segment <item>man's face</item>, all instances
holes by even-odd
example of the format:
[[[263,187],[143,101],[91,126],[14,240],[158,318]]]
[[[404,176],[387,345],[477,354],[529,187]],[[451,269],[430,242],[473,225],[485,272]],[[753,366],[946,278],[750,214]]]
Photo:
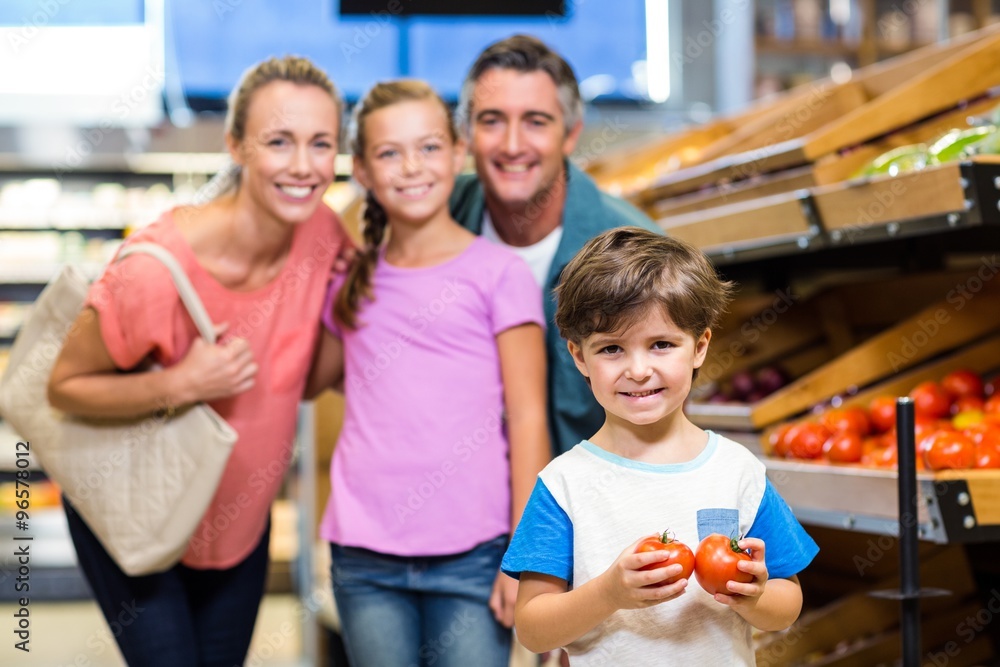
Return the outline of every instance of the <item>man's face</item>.
[[[573,151],[582,126],[579,122],[567,132],[564,115],[560,106],[556,83],[543,71],[524,73],[509,69],[493,68],[478,79],[473,90],[470,124],[470,149],[475,160],[477,172],[490,201],[514,212],[520,212],[563,177],[563,161]]]

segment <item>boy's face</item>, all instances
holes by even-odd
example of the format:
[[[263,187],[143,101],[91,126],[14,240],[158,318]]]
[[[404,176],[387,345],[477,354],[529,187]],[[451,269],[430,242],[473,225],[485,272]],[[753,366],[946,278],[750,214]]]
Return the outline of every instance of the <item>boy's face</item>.
[[[682,408],[691,388],[693,370],[703,365],[711,335],[708,329],[696,340],[690,333],[682,330],[657,307],[652,307],[631,326],[615,333],[594,333],[579,344],[569,342],[569,349],[581,373],[588,377],[596,400],[605,408],[609,421],[613,418],[636,425],[654,424],[677,413]]]

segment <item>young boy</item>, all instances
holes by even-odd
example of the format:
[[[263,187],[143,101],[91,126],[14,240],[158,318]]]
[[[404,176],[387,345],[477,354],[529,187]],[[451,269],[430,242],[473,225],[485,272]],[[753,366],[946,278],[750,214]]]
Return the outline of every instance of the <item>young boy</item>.
[[[743,446],[692,425],[682,408],[698,369],[703,363],[714,326],[729,301],[732,285],[720,280],[704,254],[689,244],[633,227],[608,230],[590,241],[565,268],[557,294],[556,324],[606,416],[601,430],[549,464],[541,473],[502,564],[502,570],[521,580],[514,618],[519,640],[536,653],[566,646],[573,667],[615,665],[754,665],[750,627],[776,631],[790,626],[800,613],[802,598],[797,575],[819,551],[765,477],[765,466]],[[681,572],[680,564],[646,570],[642,567],[665,560],[664,551],[633,553],[642,539],[668,528],[693,550],[710,533],[739,537],[739,548],[751,551],[751,559],[738,567],[754,577],[750,583],[727,582],[729,594],[710,595],[695,582],[663,583]]]

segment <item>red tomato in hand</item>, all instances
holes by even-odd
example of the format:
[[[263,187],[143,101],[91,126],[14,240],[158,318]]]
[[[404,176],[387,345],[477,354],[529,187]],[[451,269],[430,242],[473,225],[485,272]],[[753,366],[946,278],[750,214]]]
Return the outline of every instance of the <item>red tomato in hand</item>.
[[[862,436],[854,431],[849,430],[835,433],[823,444],[823,452],[828,460],[835,463],[856,463],[861,461],[863,451]]]
[[[890,396],[880,396],[873,399],[869,405],[869,414],[871,423],[877,432],[885,432],[890,430],[895,426],[896,420],[896,399]]]
[[[750,555],[739,548],[737,540],[715,532],[702,540],[695,555],[695,577],[702,588],[712,595],[718,593],[732,595],[727,586],[728,581],[751,583],[753,576],[737,568],[737,562],[751,560]]]
[[[918,418],[923,417],[931,419],[938,419],[949,415],[951,406],[951,397],[938,383],[931,381],[926,381],[917,385],[909,394],[913,401],[915,414]]]
[[[675,563],[681,564],[682,568],[681,573],[655,585],[671,584],[681,579],[690,578],[695,566],[695,558],[693,553],[687,545],[673,538],[670,531],[665,531],[660,537],[648,537],[637,546],[636,553],[655,551],[664,551],[668,553],[668,559],[644,566],[640,570],[649,570],[666,567]]]
[[[939,431],[921,442],[925,464],[929,470],[958,469],[966,469],[974,467],[976,460],[976,450],[974,442],[968,436],[952,431]]]
[[[984,383],[980,376],[976,373],[968,369],[957,369],[944,376],[941,381],[942,388],[954,399],[960,397],[969,397],[982,398],[984,395]]]

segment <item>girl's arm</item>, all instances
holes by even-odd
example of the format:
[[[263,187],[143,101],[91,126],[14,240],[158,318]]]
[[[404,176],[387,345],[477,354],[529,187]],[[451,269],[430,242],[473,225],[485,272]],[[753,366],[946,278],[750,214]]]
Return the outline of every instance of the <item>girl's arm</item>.
[[[502,331],[497,337],[497,341],[503,386],[509,444],[509,458],[511,489],[511,522],[509,535],[513,535],[535,483],[536,477],[549,461],[551,453],[547,428],[546,407],[546,369],[543,329],[535,324],[524,324]],[[498,621],[506,627],[512,627],[518,586],[516,580],[498,572],[490,599],[490,607]]]
[[[549,461],[551,456],[546,413],[546,366],[543,328],[534,324],[525,324],[502,331],[497,337],[506,412],[510,454],[511,504],[511,534],[512,536],[533,488],[538,474]]]
[[[336,387],[342,383],[344,370],[344,353],[342,340],[333,335],[320,323],[320,333],[308,379],[303,396],[305,400],[312,400],[326,389]]]
[[[257,370],[249,344],[244,339],[232,339],[222,344],[210,345],[199,336],[194,341],[186,356],[178,363],[166,369],[146,372],[122,373],[117,369],[103,341],[97,311],[86,307],[78,317],[55,363],[48,387],[48,397],[52,406],[66,413],[92,417],[124,418],[149,414],[161,409],[182,407],[189,404],[235,395],[252,388]]]

